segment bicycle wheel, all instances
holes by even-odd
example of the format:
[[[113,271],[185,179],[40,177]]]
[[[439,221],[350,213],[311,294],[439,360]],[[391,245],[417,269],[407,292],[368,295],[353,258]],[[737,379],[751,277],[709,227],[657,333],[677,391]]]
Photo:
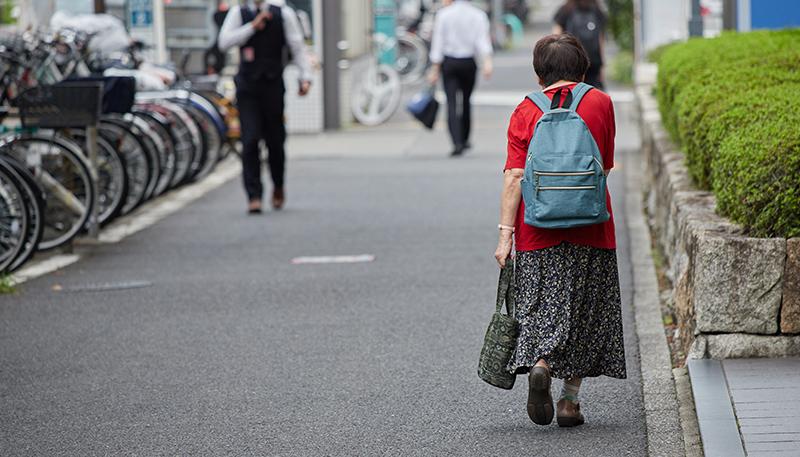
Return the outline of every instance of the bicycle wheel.
[[[8,154],[25,164],[45,193],[44,232],[38,250],[52,249],[71,241],[85,225],[90,215],[92,207],[95,203],[93,197],[93,185],[88,166],[79,146],[70,141],[52,134],[37,133],[18,137],[6,146]]]
[[[204,139],[197,124],[192,117],[183,106],[175,103],[162,103],[165,107],[174,112],[175,116],[183,123],[192,145],[193,151],[192,160],[189,173],[187,177],[187,182],[195,180],[202,167],[205,160],[205,152],[203,143]]]
[[[177,173],[179,173],[178,158],[175,152],[175,144],[168,130],[169,122],[165,117],[157,113],[134,112],[131,116],[135,125],[140,129],[143,135],[142,138],[146,144],[155,149],[164,160],[161,166],[161,173],[156,184],[155,195],[160,195],[169,190],[172,181]],[[184,172],[189,169],[189,163],[187,160],[183,168]]]
[[[163,175],[169,175],[173,172],[170,155],[171,150],[167,149],[156,132],[152,131],[149,124],[137,116],[131,115],[126,115],[118,118],[115,122],[131,131],[136,137],[140,139],[149,160],[150,176],[145,192],[144,200],[148,200],[160,194],[158,190]]]
[[[0,161],[0,271],[4,273],[10,271],[10,266],[24,247],[28,229],[30,214],[23,195],[21,178],[4,162]]]
[[[186,101],[182,106],[195,122],[201,135],[203,150],[203,160],[198,171],[193,179],[201,179],[211,173],[219,159],[220,154],[221,138],[217,129],[210,117],[202,109],[195,105],[190,101]]]
[[[138,127],[142,125],[134,116],[128,116],[110,115],[103,118],[103,121],[108,124],[114,124],[120,129],[125,130],[124,135],[129,135],[136,141],[146,157],[147,175],[147,179],[144,186],[142,198],[134,205],[125,208],[124,213],[130,212],[133,208],[139,204],[152,198],[159,178],[161,174],[161,153],[156,145],[151,142],[151,133],[147,130],[143,131]]]
[[[395,69],[399,72],[400,79],[403,84],[411,84],[419,81],[422,77],[428,65],[428,50],[424,41],[415,35],[409,33],[405,33],[397,37],[397,45],[396,49],[397,55],[395,62]]]
[[[128,124],[124,121],[120,122],[116,119],[103,118],[98,129],[100,135],[109,142],[122,158],[127,179],[127,192],[118,214],[123,215],[127,214],[144,201],[148,185],[151,180],[151,159],[141,138],[128,128]]]
[[[215,104],[214,100],[210,97],[208,92],[198,91],[192,91],[189,97],[190,101],[201,108],[213,123],[222,141],[227,137],[228,128],[225,122],[225,113],[223,107]]]
[[[11,167],[21,179],[20,187],[29,215],[29,221],[24,244],[21,250],[17,253],[16,257],[6,269],[6,271],[11,272],[15,271],[31,258],[36,251],[38,245],[42,238],[44,226],[43,215],[44,217],[45,197],[44,192],[24,165],[12,157],[6,154],[0,153],[0,160],[6,165]]]
[[[240,132],[238,111],[231,101],[225,98],[221,95],[212,91],[200,91],[199,94],[209,100],[222,118],[224,123],[224,136],[226,147],[224,148],[228,151],[223,154],[230,152],[230,147],[236,143],[240,137]]]
[[[196,127],[190,117],[178,105],[162,100],[137,105],[134,109],[135,111],[154,112],[160,114],[169,121],[169,130],[175,143],[176,161],[176,174],[171,183],[172,188],[190,180],[196,170],[196,164],[201,159],[200,138]]]
[[[98,222],[102,225],[110,221],[120,213],[123,204],[126,200],[128,191],[128,179],[124,162],[121,155],[112,144],[101,135],[97,137],[97,167],[98,179],[97,183],[98,189],[97,197],[98,211]],[[69,132],[73,140],[78,144],[85,144],[86,138],[85,130],[79,129],[74,129]]]
[[[374,126],[386,122],[396,111],[400,103],[401,87],[397,71],[389,65],[383,64],[372,66],[366,71],[361,79],[356,82],[351,101],[352,112],[357,121],[363,125]]]

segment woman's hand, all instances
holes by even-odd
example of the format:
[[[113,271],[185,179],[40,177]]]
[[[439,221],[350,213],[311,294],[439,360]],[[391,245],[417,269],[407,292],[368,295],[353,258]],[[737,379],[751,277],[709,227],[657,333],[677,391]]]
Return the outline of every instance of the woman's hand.
[[[497,247],[495,253],[495,258],[501,268],[504,268],[507,260],[511,252],[512,246],[512,232],[505,230],[501,230]]]

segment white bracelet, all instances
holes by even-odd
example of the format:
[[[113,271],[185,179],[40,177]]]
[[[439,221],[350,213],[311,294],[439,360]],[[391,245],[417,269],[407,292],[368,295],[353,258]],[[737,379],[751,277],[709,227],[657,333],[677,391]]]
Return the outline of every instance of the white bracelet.
[[[511,226],[504,225],[502,224],[498,224],[498,229],[501,230],[508,230],[512,232],[513,234],[515,231],[515,227]]]

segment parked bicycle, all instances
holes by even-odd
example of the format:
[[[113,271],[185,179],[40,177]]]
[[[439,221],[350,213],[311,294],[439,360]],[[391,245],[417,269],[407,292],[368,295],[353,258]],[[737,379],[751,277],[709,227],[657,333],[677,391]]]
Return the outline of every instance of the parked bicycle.
[[[373,37],[371,49],[371,56],[366,69],[354,82],[351,99],[351,107],[353,115],[359,123],[369,126],[379,125],[388,120],[396,111],[399,106],[402,88],[398,71],[391,65],[380,62],[381,55],[395,46],[396,40],[388,37],[384,34],[377,33]]]

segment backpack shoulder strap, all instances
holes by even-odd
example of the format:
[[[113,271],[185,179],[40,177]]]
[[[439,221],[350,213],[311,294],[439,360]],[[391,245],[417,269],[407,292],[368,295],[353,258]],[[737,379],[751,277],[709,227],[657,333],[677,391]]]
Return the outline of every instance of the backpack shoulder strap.
[[[571,104],[569,107],[570,110],[575,111],[578,107],[582,99],[589,90],[593,89],[594,86],[581,82],[574,87],[572,91],[573,99]]]
[[[527,98],[534,102],[539,109],[544,113],[546,113],[550,111],[551,100],[545,95],[540,91],[536,91],[527,95]]]

